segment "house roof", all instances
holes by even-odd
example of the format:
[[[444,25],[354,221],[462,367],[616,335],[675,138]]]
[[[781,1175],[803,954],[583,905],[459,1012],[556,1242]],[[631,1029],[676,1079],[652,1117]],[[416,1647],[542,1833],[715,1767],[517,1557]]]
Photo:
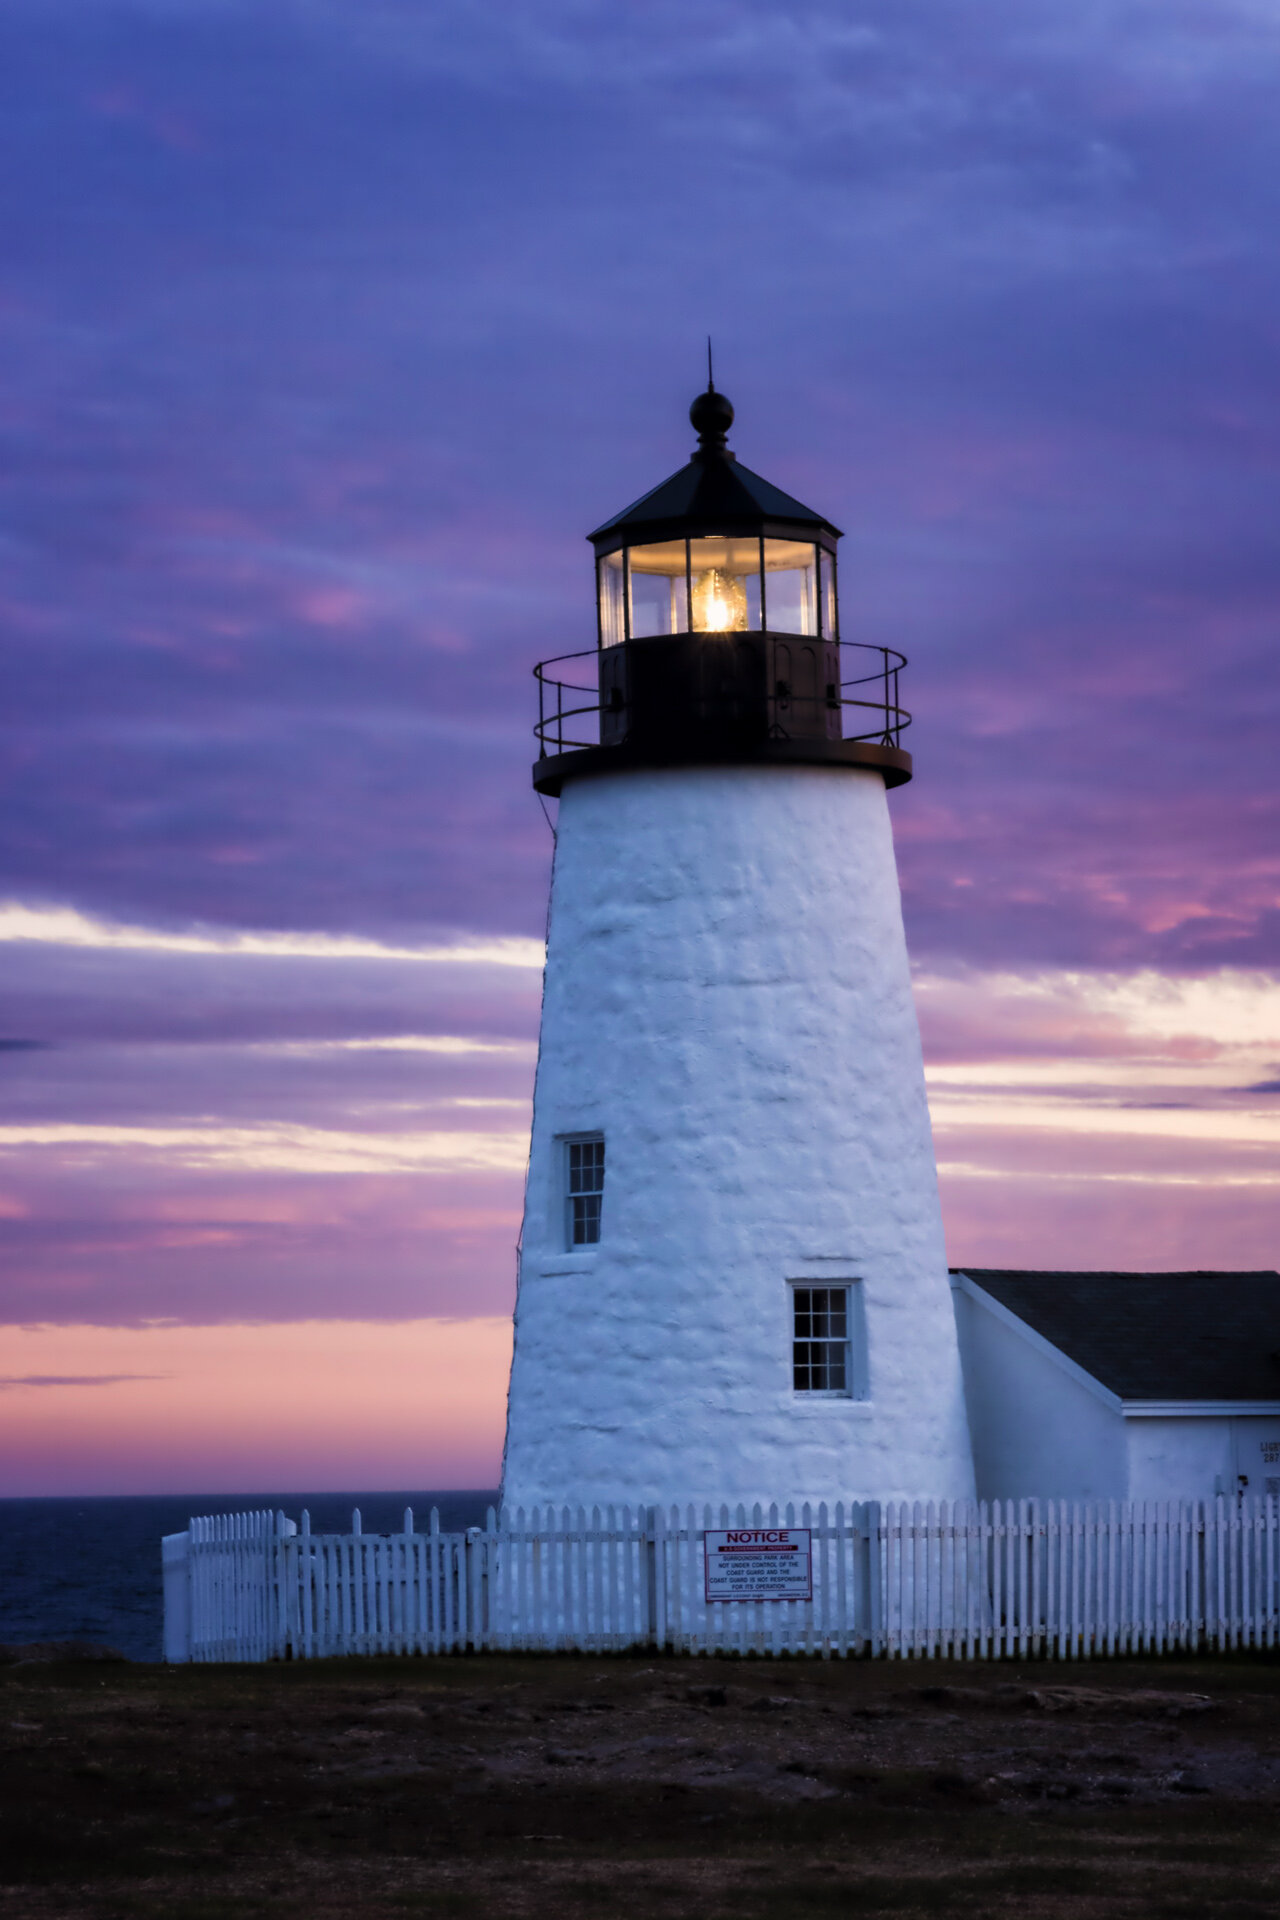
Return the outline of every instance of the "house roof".
[[[969,1268],[957,1270],[1107,1388],[1125,1401],[1280,1401],[1280,1274],[1273,1271],[1141,1273],[996,1270]]]

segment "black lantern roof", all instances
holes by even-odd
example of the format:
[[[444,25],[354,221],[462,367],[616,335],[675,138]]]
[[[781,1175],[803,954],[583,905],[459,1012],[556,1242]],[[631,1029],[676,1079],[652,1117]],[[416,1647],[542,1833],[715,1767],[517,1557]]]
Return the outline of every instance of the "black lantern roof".
[[[842,535],[831,522],[740,463],[725,443],[735,412],[729,400],[711,386],[691,404],[690,419],[699,432],[699,445],[688,464],[588,535],[599,554],[625,545],[714,532],[742,535],[772,531],[819,540],[830,547]]]

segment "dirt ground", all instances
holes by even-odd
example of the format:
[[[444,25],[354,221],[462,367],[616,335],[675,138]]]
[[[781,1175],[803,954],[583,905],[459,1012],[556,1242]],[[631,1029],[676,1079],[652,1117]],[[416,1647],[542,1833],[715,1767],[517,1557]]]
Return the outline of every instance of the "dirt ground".
[[[605,1916],[615,1920],[798,1920],[802,1916],[1167,1916],[1169,1920],[1274,1920],[1280,1912],[1280,1657],[1012,1666],[905,1663],[495,1657],[189,1669],[42,1661],[0,1668],[0,1914],[60,1920],[230,1920],[230,1916],[478,1916]]]

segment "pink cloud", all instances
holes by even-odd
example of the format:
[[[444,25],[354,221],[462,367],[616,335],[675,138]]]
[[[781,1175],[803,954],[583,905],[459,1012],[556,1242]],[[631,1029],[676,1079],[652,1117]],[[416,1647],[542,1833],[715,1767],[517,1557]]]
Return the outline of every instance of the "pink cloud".
[[[95,112],[104,118],[143,129],[161,145],[175,152],[193,154],[203,150],[206,143],[199,121],[190,111],[156,103],[146,97],[142,89],[129,83],[121,82],[101,88],[92,95],[91,104]]]
[[[349,587],[337,586],[312,587],[298,594],[295,601],[296,610],[303,619],[317,626],[339,629],[356,629],[369,618],[374,609],[366,596]]]

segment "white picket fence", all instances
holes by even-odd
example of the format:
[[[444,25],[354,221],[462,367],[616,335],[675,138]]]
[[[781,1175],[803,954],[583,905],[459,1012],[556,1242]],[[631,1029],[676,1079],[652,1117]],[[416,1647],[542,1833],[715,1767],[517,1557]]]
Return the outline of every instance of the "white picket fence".
[[[1271,1498],[1234,1502],[1072,1503],[1060,1501],[730,1508],[489,1511],[485,1528],[443,1534],[433,1509],[427,1532],[416,1531],[410,1510],[398,1535],[366,1535],[356,1512],[350,1533],[322,1536],[269,1511],[195,1520],[164,1543],[166,1660],[223,1661],[476,1651],[618,1651],[646,1646],[680,1653],[1069,1658],[1212,1648],[1275,1647],[1280,1641],[1280,1508]],[[812,1549],[812,1599],[713,1601],[705,1597],[703,1536],[708,1528],[780,1526],[809,1529]]]

